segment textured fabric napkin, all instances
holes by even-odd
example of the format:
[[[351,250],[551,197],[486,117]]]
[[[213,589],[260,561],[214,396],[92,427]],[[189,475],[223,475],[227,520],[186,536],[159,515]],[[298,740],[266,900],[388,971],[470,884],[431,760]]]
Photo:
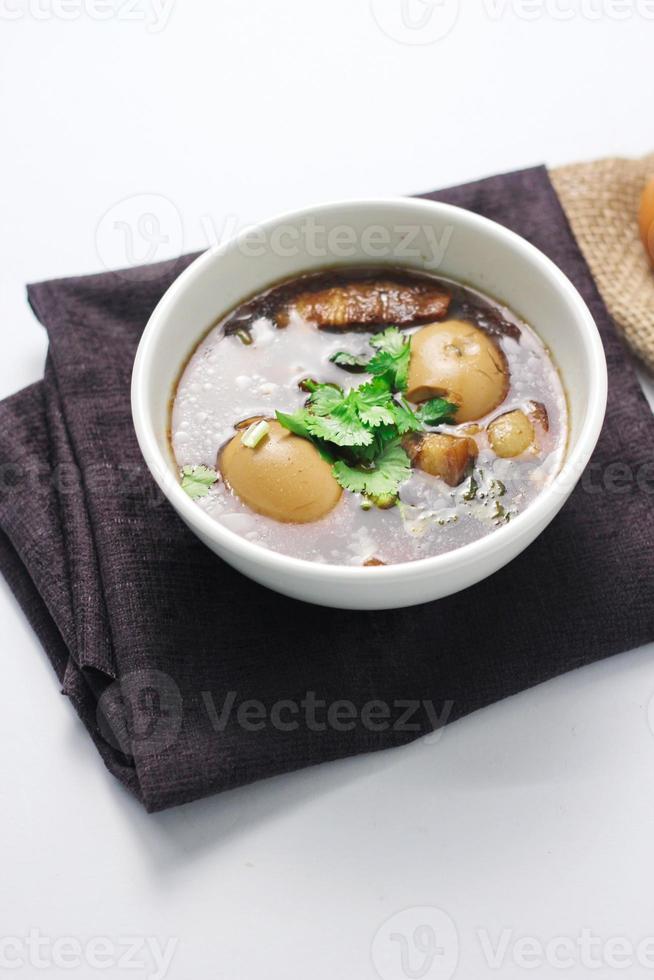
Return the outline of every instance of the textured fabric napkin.
[[[337,612],[285,599],[245,579],[202,546],[162,500],[141,459],[132,429],[129,401],[130,371],[140,334],[155,303],[188,258],[132,278],[109,274],[44,283],[29,288],[30,303],[49,333],[50,349],[44,380],[0,404],[0,565],[109,769],[153,811],[274,774],[347,755],[401,744],[478,708],[571,669],[654,639],[654,521],[654,421],[545,170],[537,168],[426,196],[464,206],[509,226],[545,251],[577,285],[596,317],[608,355],[610,388],[607,422],[593,461],[566,507],[543,535],[507,568],[466,592],[419,608],[388,612]]]
[[[591,273],[611,315],[635,353],[654,372],[654,276],[640,237],[637,218],[642,194],[647,181],[654,177],[654,153],[639,159],[611,158],[568,165],[551,171],[551,179]]]

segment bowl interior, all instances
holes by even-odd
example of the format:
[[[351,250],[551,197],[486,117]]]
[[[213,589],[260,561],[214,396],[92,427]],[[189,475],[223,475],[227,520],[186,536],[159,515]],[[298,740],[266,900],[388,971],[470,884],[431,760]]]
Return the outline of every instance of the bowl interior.
[[[606,366],[599,334],[585,302],[559,269],[530,243],[491,221],[450,205],[405,199],[331,204],[270,220],[253,231],[201,256],[173,283],[150,318],[137,352],[132,387],[133,414],[139,443],[152,474],[182,518],[211,547],[246,574],[281,592],[321,604],[352,608],[391,608],[429,600],[464,588],[500,567],[521,551],[543,529],[560,508],[587,464],[600,432],[606,401]],[[168,439],[169,412],[174,386],[189,355],[212,324],[239,303],[267,287],[300,273],[331,267],[363,264],[406,266],[442,275],[475,287],[501,301],[530,323],[549,347],[561,371],[570,406],[570,434],[565,462],[558,476],[525,511],[500,532],[438,556],[377,569],[322,565],[282,555],[242,538],[205,514],[181,489]]]
[[[144,337],[140,359],[146,363],[140,379],[143,386],[141,404],[146,413],[145,424],[158,447],[162,465],[174,473],[174,463],[166,437],[170,401],[180,370],[201,337],[218,318],[249,296],[270,285],[301,272],[342,265],[371,264],[404,265],[460,280],[503,302],[532,325],[550,349],[562,373],[571,413],[568,454],[574,450],[597,393],[592,390],[593,367],[588,335],[589,312],[571,285],[547,259],[510,232],[460,209],[429,202],[404,200],[327,206],[273,220],[204,255],[180,276],[158,306]]]

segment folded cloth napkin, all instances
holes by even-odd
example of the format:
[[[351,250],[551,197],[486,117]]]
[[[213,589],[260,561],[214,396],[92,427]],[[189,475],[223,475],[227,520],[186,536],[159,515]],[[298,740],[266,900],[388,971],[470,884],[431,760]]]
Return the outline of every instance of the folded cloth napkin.
[[[591,465],[563,511],[531,547],[505,569],[463,593],[422,607],[390,612],[342,612],[310,606],[279,596],[242,577],[198,542],[159,495],[142,462],[131,424],[129,393],[131,367],[141,331],[157,300],[189,258],[149,268],[144,276],[108,274],[38,284],[29,288],[30,303],[49,334],[50,348],[44,380],[0,404],[0,565],[108,768],[153,811],[271,775],[339,757],[401,744],[474,710],[571,669],[649,641],[654,637],[654,521],[654,421],[545,169],[536,168],[425,196],[469,208],[514,229],[548,254],[577,285],[596,318],[607,353],[610,387],[607,421]]]

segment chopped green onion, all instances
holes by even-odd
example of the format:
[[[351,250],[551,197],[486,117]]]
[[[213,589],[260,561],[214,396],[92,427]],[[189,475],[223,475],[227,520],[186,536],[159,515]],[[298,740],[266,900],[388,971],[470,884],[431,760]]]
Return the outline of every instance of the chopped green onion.
[[[253,338],[251,334],[248,330],[244,329],[240,329],[236,331],[236,336],[240,339],[243,344],[248,346],[253,344]]]
[[[265,419],[252,423],[243,434],[241,440],[242,444],[248,448],[254,449],[268,433],[270,428],[269,422]]]

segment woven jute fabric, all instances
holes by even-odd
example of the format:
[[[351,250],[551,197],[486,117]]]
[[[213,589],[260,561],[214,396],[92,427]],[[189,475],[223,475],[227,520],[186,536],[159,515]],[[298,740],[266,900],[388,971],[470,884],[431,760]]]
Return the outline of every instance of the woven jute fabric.
[[[654,153],[640,159],[611,158],[565,166],[550,171],[550,176],[578,242],[605,303],[632,350],[654,373],[654,272],[649,263],[639,234],[638,215],[641,196],[647,179],[654,176]]]

